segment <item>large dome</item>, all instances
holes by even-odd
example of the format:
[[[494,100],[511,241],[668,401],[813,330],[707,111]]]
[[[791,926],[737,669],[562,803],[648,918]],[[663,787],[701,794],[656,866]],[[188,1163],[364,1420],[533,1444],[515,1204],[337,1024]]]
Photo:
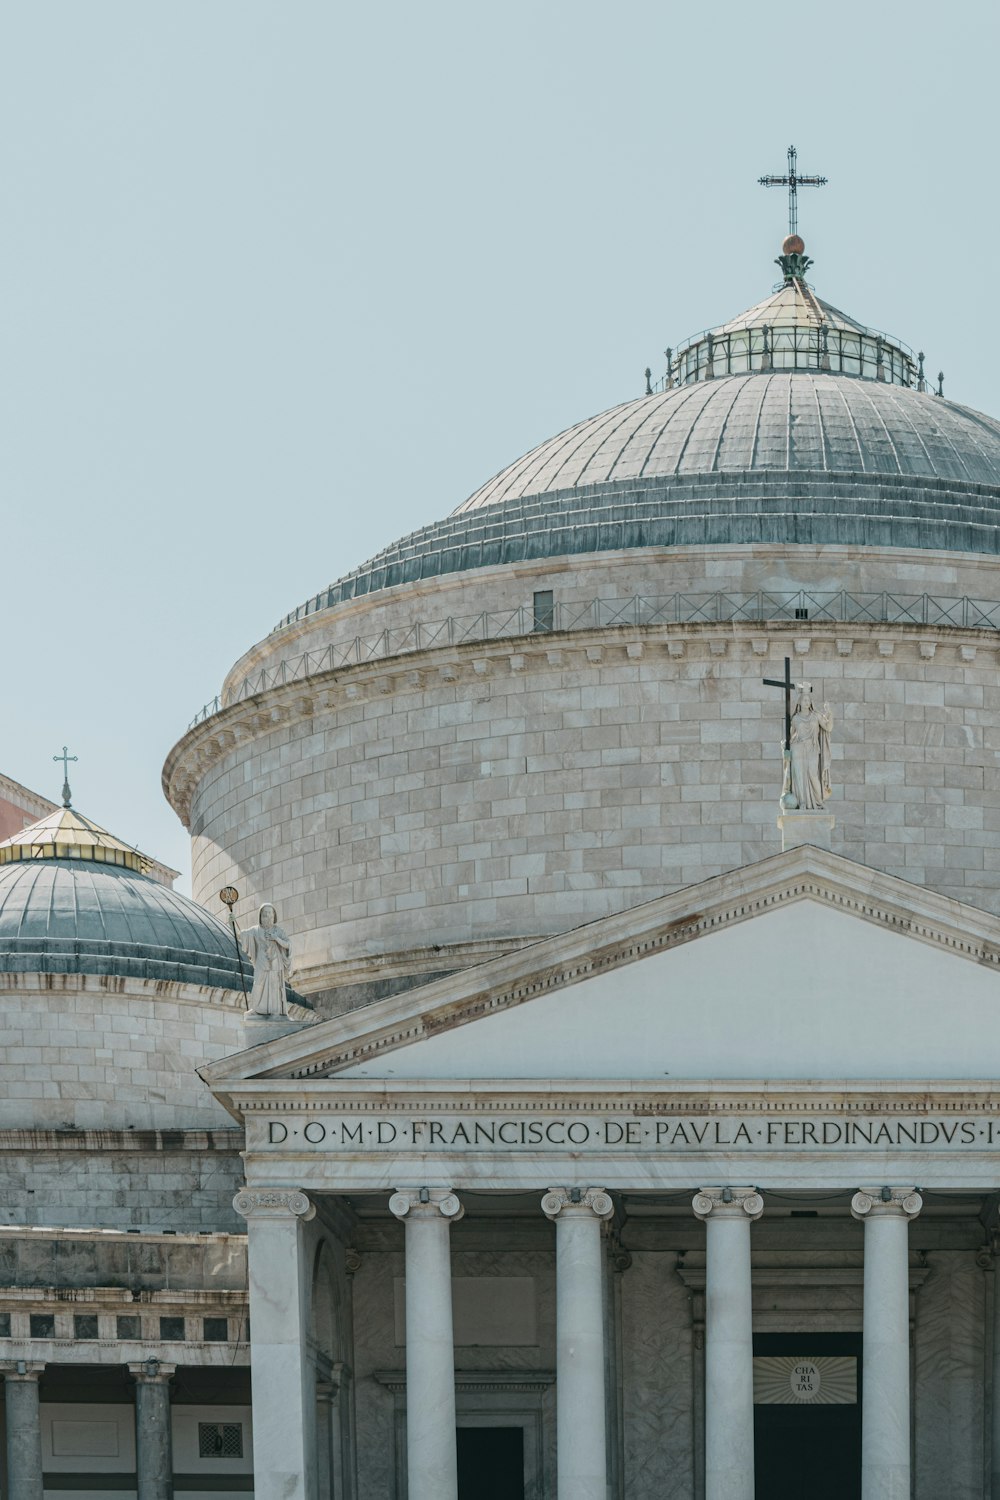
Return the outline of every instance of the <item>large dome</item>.
[[[244,891],[241,919],[263,898],[274,900],[297,943],[297,984],[324,1004],[346,1009],[398,987],[758,860],[775,849],[782,710],[773,684],[794,661],[835,712],[837,845],[859,862],[988,910],[1000,910],[992,833],[1000,824],[996,761],[1000,714],[995,685],[1000,633],[1000,421],[944,399],[942,376],[927,377],[925,355],[823,303],[804,279],[809,260],[799,249],[779,257],[786,282],[747,312],[668,351],[663,376],[641,396],[579,423],[508,466],[447,516],[406,536],[314,596],[241,657],[164,765],[164,790],[193,834],[193,889],[206,903],[227,882]]]
[[[443,520],[408,535],[312,598],[282,621],[283,625],[342,602],[394,586],[474,568],[633,548],[764,543],[900,547],[991,554],[1000,553],[1000,421],[915,389],[844,374],[798,370],[723,376],[679,386],[614,407],[559,434],[504,469]]]
[[[783,372],[730,376],[681,387],[624,404],[582,422],[537,447],[486,483],[456,510],[460,513],[563,489],[683,476],[780,471],[800,473],[858,474],[942,480],[993,486],[1000,485],[1000,422],[912,389],[839,375]]]
[[[72,858],[24,860],[0,866],[0,973],[40,973],[101,975],[193,984],[210,988],[241,989],[239,967],[231,935],[200,906],[141,873],[125,868]]]

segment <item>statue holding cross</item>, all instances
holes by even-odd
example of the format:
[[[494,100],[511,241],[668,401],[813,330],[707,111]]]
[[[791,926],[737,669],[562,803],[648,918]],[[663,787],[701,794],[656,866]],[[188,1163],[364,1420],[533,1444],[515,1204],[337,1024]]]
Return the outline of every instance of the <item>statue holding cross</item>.
[[[780,804],[783,810],[821,811],[832,789],[830,771],[830,741],[833,719],[829,704],[825,702],[821,710],[817,710],[813,701],[812,685],[806,681],[795,685],[791,679],[791,661],[786,656],[784,679],[763,679],[763,685],[783,688],[785,696],[785,737],[782,743],[783,777]],[[792,692],[797,686],[798,695],[793,709]]]

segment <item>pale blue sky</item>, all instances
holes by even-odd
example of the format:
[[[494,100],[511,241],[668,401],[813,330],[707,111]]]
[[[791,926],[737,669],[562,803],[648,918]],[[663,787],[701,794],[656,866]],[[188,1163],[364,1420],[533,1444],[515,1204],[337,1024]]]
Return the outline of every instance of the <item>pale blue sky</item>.
[[[767,295],[784,226],[785,194],[755,185],[798,145],[800,170],[828,175],[829,187],[802,193],[800,221],[821,296],[925,351],[953,399],[1000,414],[996,278],[996,59],[1000,28],[996,3],[739,4],[453,3],[346,5],[307,0],[43,0],[5,6],[0,31],[0,376],[6,576],[6,708],[0,770],[57,798],[62,774],[50,757],[69,741],[77,806],[188,874],[188,838],[159,792],[162,759],[236,658],[293,606],[398,536],[447,513],[483,480],[543,437],[640,391],[645,364],[660,372],[663,348]]]

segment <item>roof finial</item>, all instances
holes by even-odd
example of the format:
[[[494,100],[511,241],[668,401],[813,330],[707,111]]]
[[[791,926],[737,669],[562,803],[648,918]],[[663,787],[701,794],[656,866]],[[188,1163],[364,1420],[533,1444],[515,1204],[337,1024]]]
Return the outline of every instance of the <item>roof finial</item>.
[[[786,283],[804,280],[806,273],[813,264],[812,260],[805,253],[805,243],[798,234],[791,234],[784,239],[782,246],[782,254],[774,261],[781,268]]]
[[[644,373],[645,375],[645,393],[647,396],[653,394],[651,379],[651,368],[647,366]]]
[[[68,763],[79,761],[76,755],[70,756],[66,746],[64,745],[62,754],[53,756],[54,761],[64,763],[64,782],[62,790],[63,805],[67,808],[71,806],[71,791],[68,779]]]
[[[944,373],[939,371],[938,378],[938,388],[936,393],[938,397],[943,398]]]
[[[925,355],[923,351],[918,352],[918,369],[917,392],[926,392],[926,382],[924,368]]]

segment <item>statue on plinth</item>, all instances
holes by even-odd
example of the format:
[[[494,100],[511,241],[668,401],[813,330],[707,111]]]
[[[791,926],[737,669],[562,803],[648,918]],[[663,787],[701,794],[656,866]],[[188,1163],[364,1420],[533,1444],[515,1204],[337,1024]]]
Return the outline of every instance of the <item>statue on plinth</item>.
[[[781,807],[788,810],[817,811],[824,809],[825,800],[831,793],[830,766],[830,741],[833,718],[828,702],[819,710],[814,706],[811,683],[801,683],[790,721],[788,742],[784,748],[784,772]]]
[[[253,985],[248,1001],[248,1011],[266,1018],[286,1018],[288,1013],[286,988],[290,972],[290,941],[284,930],[278,925],[276,909],[271,903],[265,903],[259,909],[257,925],[249,928],[238,934],[239,943],[253,963]]]

